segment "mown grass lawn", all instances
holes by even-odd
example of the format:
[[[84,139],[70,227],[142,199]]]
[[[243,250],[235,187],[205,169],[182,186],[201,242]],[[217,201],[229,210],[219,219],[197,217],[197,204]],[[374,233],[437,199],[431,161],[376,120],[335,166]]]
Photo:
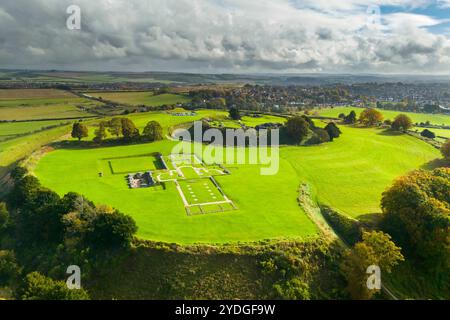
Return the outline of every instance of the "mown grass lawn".
[[[343,135],[331,143],[305,148],[289,147],[282,150],[281,156],[289,162],[295,169],[299,177],[313,186],[319,202],[330,206],[350,216],[357,217],[368,214],[380,212],[380,203],[381,195],[391,184],[395,178],[415,169],[426,167],[433,160],[440,157],[439,151],[418,139],[402,134],[394,134],[378,129],[364,129],[342,126]]]
[[[183,203],[173,183],[166,183],[166,190],[160,187],[135,190],[129,190],[123,174],[113,175],[105,159],[116,157],[160,152],[169,155],[176,142],[162,141],[158,143],[87,150],[59,150],[46,155],[38,165],[35,172],[44,185],[56,191],[62,195],[71,191],[82,193],[98,204],[108,204],[133,217],[139,226],[138,234],[141,238],[162,241],[182,243],[221,243],[281,238],[293,238],[304,239],[317,234],[316,228],[299,207],[296,200],[299,181],[293,168],[284,161],[277,176],[261,176],[258,165],[242,165],[230,167],[231,175],[216,178],[226,194],[237,206],[239,210],[222,213],[193,216],[187,216]],[[104,176],[100,178],[98,172],[103,172]]]
[[[377,129],[366,129],[342,127],[343,135],[334,142],[314,147],[281,147],[280,171],[275,176],[261,176],[259,165],[228,165],[231,175],[216,178],[226,194],[237,206],[239,210],[216,214],[187,216],[181,199],[173,183],[166,183],[166,190],[159,188],[128,190],[124,174],[112,174],[106,159],[117,157],[139,156],[156,152],[170,154],[175,143],[167,140],[150,144],[79,150],[57,150],[44,157],[37,166],[35,172],[44,185],[53,189],[62,195],[71,191],[82,193],[98,204],[108,204],[132,216],[139,226],[138,234],[141,238],[162,241],[182,243],[219,243],[286,238],[296,238],[305,239],[318,233],[316,228],[299,207],[296,201],[299,183],[309,183],[315,192],[318,202],[329,205],[350,216],[357,217],[380,212],[379,206],[381,194],[396,178],[413,169],[424,167],[439,156],[439,152],[426,143],[407,135],[393,135]],[[104,172],[103,178],[99,178],[98,172]]]

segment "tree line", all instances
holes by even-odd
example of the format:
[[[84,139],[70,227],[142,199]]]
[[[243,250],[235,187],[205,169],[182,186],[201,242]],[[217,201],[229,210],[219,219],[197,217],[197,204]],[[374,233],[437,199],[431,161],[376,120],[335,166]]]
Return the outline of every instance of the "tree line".
[[[141,141],[152,142],[162,140],[164,137],[164,131],[160,123],[156,121],[149,121],[141,133],[132,120],[128,118],[114,118],[108,121],[103,121],[99,122],[98,126],[94,133],[93,141],[99,144],[106,140],[109,134],[117,139],[122,138],[126,141]],[[89,130],[87,125],[80,121],[73,124],[71,136],[81,141],[83,138],[87,138],[89,135]]]
[[[0,250],[0,287],[5,286],[12,288],[17,299],[48,299],[52,300],[87,299],[90,295],[84,290],[69,290],[63,281],[53,279],[63,279],[68,265],[79,265],[83,271],[83,278],[87,278],[92,271],[104,264],[110,263],[114,256],[129,249],[137,228],[135,221],[130,217],[108,206],[102,205],[97,206],[79,194],[69,193],[62,197],[41,185],[37,178],[28,174],[25,169],[18,167],[12,173],[15,185],[8,197],[7,204],[0,203],[0,246],[6,250]]]

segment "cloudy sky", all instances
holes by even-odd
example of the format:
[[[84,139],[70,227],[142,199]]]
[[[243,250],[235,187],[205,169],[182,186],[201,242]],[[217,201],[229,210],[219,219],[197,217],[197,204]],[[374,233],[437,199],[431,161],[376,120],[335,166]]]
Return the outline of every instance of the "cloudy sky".
[[[330,73],[401,73],[450,74],[450,0],[237,0],[4,0],[0,0],[0,68],[27,68],[81,70],[142,71],[166,71],[247,73],[323,72]],[[66,10],[71,5],[77,5],[81,11],[81,30],[71,30],[66,26],[76,22]]]

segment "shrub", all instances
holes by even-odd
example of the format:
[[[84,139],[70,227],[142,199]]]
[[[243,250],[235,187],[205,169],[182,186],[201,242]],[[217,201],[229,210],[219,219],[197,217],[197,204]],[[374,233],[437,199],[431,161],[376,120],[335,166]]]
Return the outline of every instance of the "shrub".
[[[444,157],[445,159],[450,160],[450,139],[449,139],[442,145],[441,149],[441,153]]]
[[[427,129],[426,129],[422,131],[421,136],[427,138],[431,139],[435,139],[436,137],[435,133],[434,133],[431,131]]]
[[[398,131],[406,131],[412,127],[413,125],[412,121],[407,115],[401,114],[396,117],[391,126],[393,130]]]
[[[44,276],[36,271],[27,275],[21,293],[20,298],[24,300],[89,300],[89,295],[84,289],[72,290],[68,288],[65,282],[61,281],[57,281]]]

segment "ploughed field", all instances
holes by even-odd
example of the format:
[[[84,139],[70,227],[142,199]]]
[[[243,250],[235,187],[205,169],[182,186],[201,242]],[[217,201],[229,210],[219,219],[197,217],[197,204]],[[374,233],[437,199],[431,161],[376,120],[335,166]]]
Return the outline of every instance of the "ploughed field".
[[[175,182],[167,181],[161,186],[137,189],[130,189],[126,181],[126,173],[162,170],[154,154],[171,155],[176,142],[165,140],[156,143],[91,149],[60,149],[49,153],[40,160],[35,169],[35,173],[44,185],[62,194],[72,191],[79,192],[98,204],[108,204],[133,217],[139,226],[138,236],[145,239],[189,244],[194,243],[219,243],[257,241],[267,239],[307,239],[317,235],[317,229],[297,203],[298,188],[302,182],[311,185],[316,200],[352,217],[361,217],[380,212],[379,204],[382,192],[398,177],[413,169],[432,167],[432,161],[439,157],[439,151],[420,140],[407,135],[393,135],[377,129],[363,129],[342,126],[343,135],[334,142],[312,147],[300,147],[288,146],[280,148],[279,172],[271,176],[263,176],[260,171],[261,165],[249,165],[223,164],[230,174],[214,176],[218,185],[225,195],[235,206],[234,210],[190,215],[186,213],[186,202],[193,204],[197,201],[223,201],[223,196],[207,182],[189,182],[195,175],[195,170],[188,168],[182,171],[188,176],[178,184],[187,199],[184,203]],[[136,114],[135,122],[141,127],[149,120],[161,121],[165,129],[184,118],[166,114]],[[198,155],[210,166],[215,162],[207,155]],[[160,172],[164,180],[170,180],[174,173]],[[203,115],[198,114],[186,121],[192,121]],[[249,152],[243,148],[235,152]],[[113,171],[110,163],[113,158]]]

